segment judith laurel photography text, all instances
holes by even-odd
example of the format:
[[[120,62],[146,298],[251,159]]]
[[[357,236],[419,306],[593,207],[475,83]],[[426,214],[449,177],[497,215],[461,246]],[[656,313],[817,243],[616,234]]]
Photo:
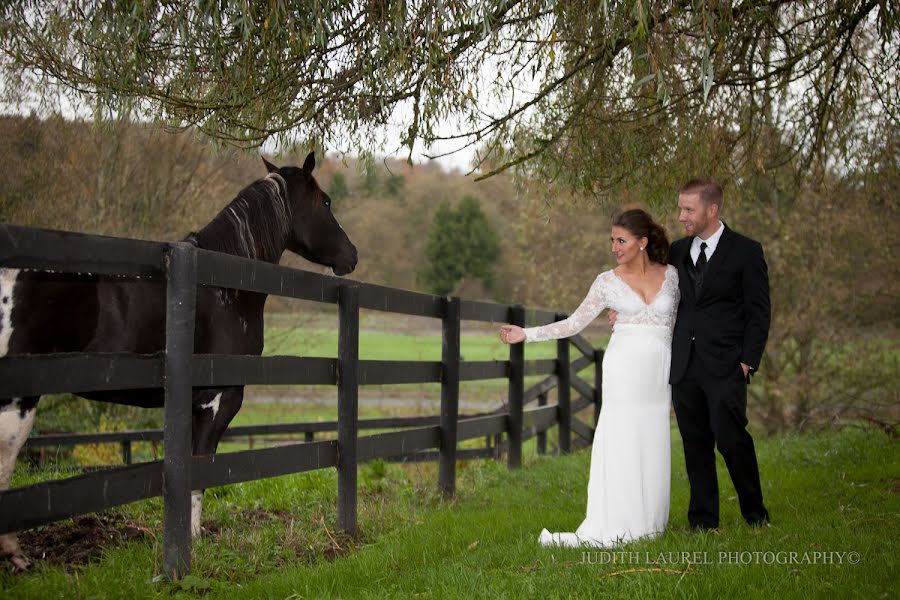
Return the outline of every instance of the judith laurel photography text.
[[[835,565],[856,564],[860,562],[860,553],[853,551],[810,551],[806,552],[788,551],[728,551],[710,552],[706,551],[675,552],[583,551],[582,556],[582,564],[651,564],[655,565],[670,564],[725,564],[738,565],[761,564],[794,565]]]

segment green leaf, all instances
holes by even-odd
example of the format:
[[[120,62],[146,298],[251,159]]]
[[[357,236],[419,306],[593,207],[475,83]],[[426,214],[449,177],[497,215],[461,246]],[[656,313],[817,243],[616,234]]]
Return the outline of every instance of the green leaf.
[[[707,46],[704,51],[704,53],[701,70],[702,70],[702,76],[703,95],[704,103],[706,103],[713,83],[714,74],[711,60],[710,59],[710,48]]]
[[[641,78],[641,79],[634,83],[633,89],[639,89],[644,85],[652,81],[656,78],[656,73],[651,73]]]
[[[184,591],[191,592],[200,592],[209,590],[211,586],[208,581],[193,575],[188,575],[177,582],[177,586]]]

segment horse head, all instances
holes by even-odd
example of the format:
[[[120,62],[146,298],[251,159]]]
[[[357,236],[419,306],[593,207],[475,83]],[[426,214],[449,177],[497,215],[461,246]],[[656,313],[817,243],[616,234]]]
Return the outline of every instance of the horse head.
[[[282,178],[285,184],[290,205],[291,225],[286,248],[312,262],[331,267],[336,275],[345,275],[353,271],[357,263],[357,250],[331,212],[331,198],[318,185],[312,174],[315,164],[315,155],[311,151],[306,158],[302,168],[292,167],[278,167],[263,158],[270,177],[276,176]]]

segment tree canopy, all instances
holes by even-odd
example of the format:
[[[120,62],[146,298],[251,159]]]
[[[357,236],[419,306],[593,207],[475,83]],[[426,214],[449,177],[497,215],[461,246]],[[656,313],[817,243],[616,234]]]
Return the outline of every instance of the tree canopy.
[[[705,172],[751,165],[761,171],[798,158],[813,177],[834,165],[871,166],[873,148],[895,143],[898,106],[897,66],[900,53],[897,4],[888,0],[659,0],[486,0],[310,0],[267,2],[111,2],[103,0],[54,0],[46,2],[7,2],[0,7],[0,49],[7,102],[35,102],[63,91],[105,113],[139,115],[179,128],[195,127],[218,140],[252,147],[271,139],[312,141],[332,151],[373,151],[378,126],[400,124],[403,145],[447,139],[476,146],[483,175],[515,166],[533,176],[593,195],[655,167],[662,178],[669,163],[714,165]],[[773,136],[785,153],[771,156]]]

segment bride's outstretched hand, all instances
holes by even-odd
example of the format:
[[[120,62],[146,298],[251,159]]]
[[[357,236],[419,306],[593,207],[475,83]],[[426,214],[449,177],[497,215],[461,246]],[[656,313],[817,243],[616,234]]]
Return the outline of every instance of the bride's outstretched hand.
[[[500,338],[504,343],[513,344],[524,341],[526,337],[522,328],[514,325],[502,325],[499,333]]]

